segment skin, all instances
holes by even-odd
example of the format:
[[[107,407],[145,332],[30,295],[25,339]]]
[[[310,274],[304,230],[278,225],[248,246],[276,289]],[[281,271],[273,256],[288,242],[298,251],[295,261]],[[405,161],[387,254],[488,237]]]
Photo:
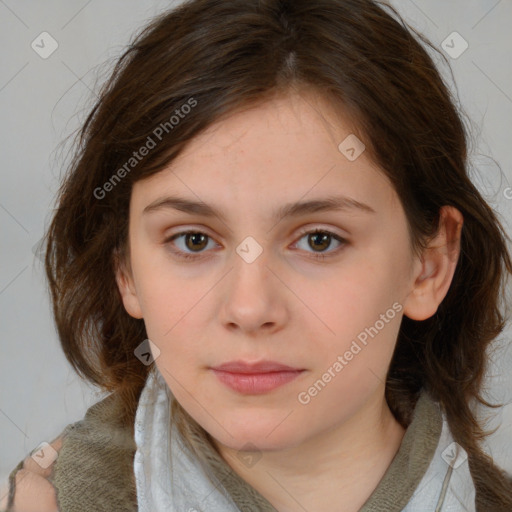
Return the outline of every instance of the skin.
[[[15,490],[13,506],[12,510],[15,512],[19,511],[28,512],[58,512],[58,507],[56,493],[54,486],[49,479],[54,469],[56,458],[47,468],[43,468],[30,454],[24,461],[23,468],[17,471],[15,475]],[[48,444],[59,454],[62,447],[63,438],[59,437]],[[6,510],[8,501],[8,490],[7,488],[2,491],[2,497],[0,500],[0,510]],[[36,457],[39,452],[35,452]]]
[[[313,92],[286,94],[223,118],[194,139],[186,149],[166,170],[134,184],[130,206],[129,231],[129,260],[117,270],[117,282],[128,314],[144,319],[149,339],[161,350],[155,362],[178,402],[212,437],[223,459],[281,512],[303,509],[310,511],[333,510],[343,496],[344,512],[357,511],[376,487],[400,446],[404,431],[392,415],[384,397],[384,384],[403,314],[418,321],[432,316],[448,291],[458,259],[462,214],[452,207],[443,207],[440,233],[420,257],[411,250],[405,214],[391,184],[365,152],[351,162],[337,147],[353,130],[348,121],[333,116],[331,107]],[[274,360],[306,371],[290,383],[261,395],[242,395],[223,385],[209,367],[240,358],[247,361]],[[306,405],[298,401],[299,392],[307,391],[350,346],[359,333],[372,326],[397,302],[402,308]],[[369,205],[375,213],[354,209],[312,213],[275,222],[271,214],[286,203],[329,197],[336,193]],[[144,208],[168,195],[178,195],[218,207],[224,218],[201,216],[163,207],[144,214]],[[250,235],[264,251],[249,264],[235,250]],[[323,228],[347,241],[328,238],[325,247],[300,231]],[[184,236],[168,242],[170,236],[189,229],[209,236],[205,241],[187,241]],[[197,256],[195,260],[180,259],[171,249]],[[256,463],[248,464],[240,457],[245,453],[258,456]],[[321,252],[332,255],[321,261],[313,257]]]

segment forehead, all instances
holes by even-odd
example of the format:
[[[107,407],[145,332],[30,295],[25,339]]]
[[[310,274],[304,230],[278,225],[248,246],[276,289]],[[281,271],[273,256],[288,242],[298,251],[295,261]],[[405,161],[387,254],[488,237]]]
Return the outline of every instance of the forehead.
[[[339,148],[346,149],[345,141],[359,141],[350,122],[333,109],[332,104],[317,94],[308,91],[279,96],[259,104],[237,110],[220,119],[190,141],[184,150],[167,168],[145,180],[135,183],[133,194],[136,205],[141,208],[164,194],[179,194],[208,203],[242,206],[246,209],[268,206],[275,210],[276,203],[292,203],[302,197],[312,199],[316,196],[337,193],[352,197],[356,201],[365,202],[371,197],[376,204],[394,201],[393,191],[388,179],[363,151],[357,158],[352,160]]]
[[[225,153],[235,157],[233,149],[252,144],[255,152],[268,154],[275,148],[287,149],[293,146],[295,152],[301,151],[296,142],[307,140],[317,145],[323,137],[325,143],[338,146],[340,137],[344,138],[354,132],[352,124],[347,115],[340,115],[341,107],[330,102],[317,91],[307,90],[292,90],[286,93],[281,93],[267,100],[239,108],[223,116],[195,137],[176,160],[177,165],[182,158],[219,156]],[[254,146],[260,140],[263,146]],[[309,143],[304,149],[308,149]]]

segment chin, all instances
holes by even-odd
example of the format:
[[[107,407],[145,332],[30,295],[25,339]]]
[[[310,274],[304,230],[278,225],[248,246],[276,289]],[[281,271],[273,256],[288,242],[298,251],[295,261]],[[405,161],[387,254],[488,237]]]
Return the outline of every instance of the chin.
[[[284,450],[298,444],[299,440],[296,440],[291,432],[285,429],[279,431],[275,428],[278,423],[273,422],[271,426],[257,427],[245,425],[238,428],[234,426],[226,428],[227,432],[221,428],[215,428],[210,432],[217,442],[234,451],[255,451],[268,452]],[[273,432],[269,437],[269,432]]]

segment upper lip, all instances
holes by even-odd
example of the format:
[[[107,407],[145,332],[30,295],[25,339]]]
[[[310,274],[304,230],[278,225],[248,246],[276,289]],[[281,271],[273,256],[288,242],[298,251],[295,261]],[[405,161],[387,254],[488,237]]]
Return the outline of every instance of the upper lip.
[[[258,373],[264,373],[286,371],[300,371],[300,369],[292,367],[273,361],[268,360],[252,363],[247,362],[240,360],[236,361],[231,361],[212,367],[212,369],[234,373],[245,373],[249,374]]]

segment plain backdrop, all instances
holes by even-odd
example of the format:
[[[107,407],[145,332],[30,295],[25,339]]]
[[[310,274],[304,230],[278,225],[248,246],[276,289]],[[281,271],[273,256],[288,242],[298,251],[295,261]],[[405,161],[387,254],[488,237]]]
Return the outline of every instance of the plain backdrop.
[[[0,483],[4,494],[7,475],[21,459],[42,442],[52,440],[67,424],[81,419],[86,409],[104,395],[77,377],[63,356],[51,317],[38,243],[50,218],[66,155],[59,144],[83,122],[108,69],[135,32],[152,17],[177,3],[163,0],[46,0],[0,0],[0,130],[1,150],[0,227],[1,231],[0,298],[1,331],[0,346]],[[445,49],[454,73],[460,105],[471,118],[475,144],[471,149],[472,179],[499,214],[509,234],[512,228],[512,136],[512,38],[510,28],[512,4],[509,0],[397,0],[392,3],[411,25],[427,36],[437,47]],[[491,397],[507,404],[512,403],[512,352],[509,326],[493,354],[488,386]],[[512,404],[496,412],[488,425],[501,427],[486,441],[486,447],[500,464],[512,473],[512,446],[503,448],[504,439],[512,439]],[[59,45],[47,59],[32,47],[45,37],[45,52]],[[445,65],[439,66],[450,87],[455,87]]]

